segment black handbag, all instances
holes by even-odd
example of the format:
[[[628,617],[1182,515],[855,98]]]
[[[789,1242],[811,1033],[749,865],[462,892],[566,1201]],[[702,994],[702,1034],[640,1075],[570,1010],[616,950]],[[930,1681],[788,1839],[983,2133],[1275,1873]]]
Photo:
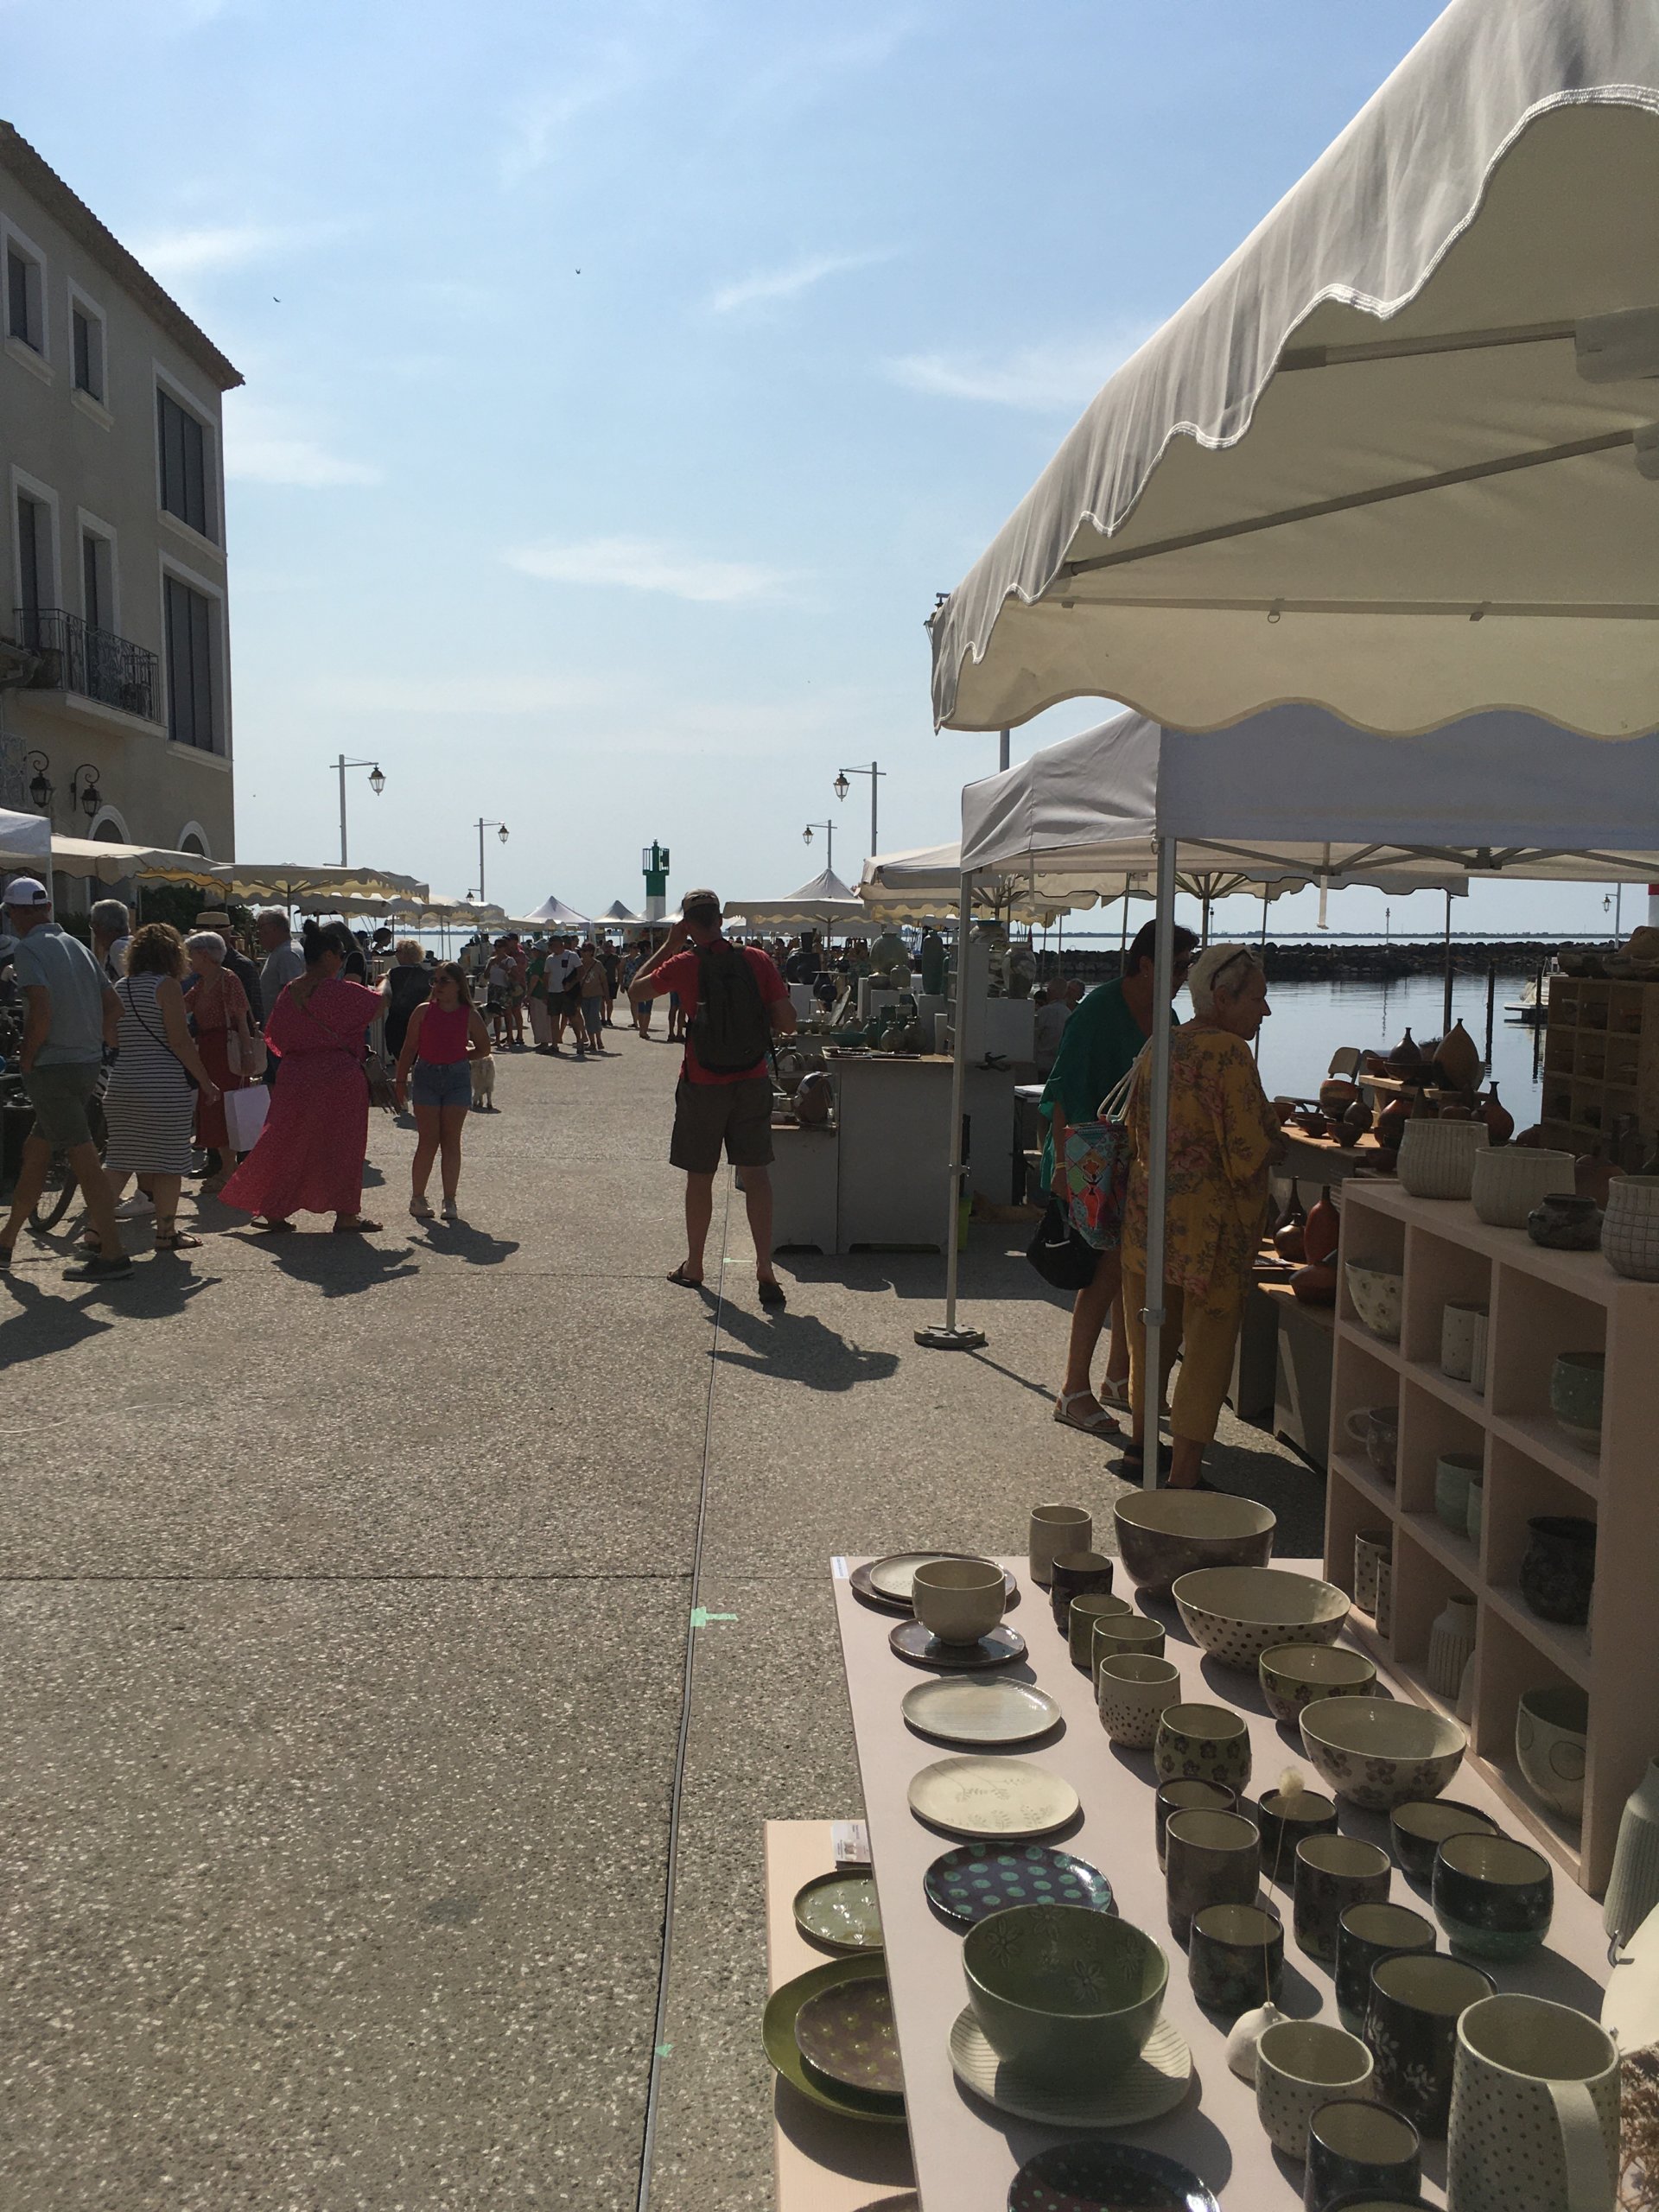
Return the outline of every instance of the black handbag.
[[[1074,1293],[1091,1284],[1101,1254],[1076,1230],[1058,1200],[1052,1196],[1029,1246],[1027,1257],[1041,1277],[1054,1288]]]

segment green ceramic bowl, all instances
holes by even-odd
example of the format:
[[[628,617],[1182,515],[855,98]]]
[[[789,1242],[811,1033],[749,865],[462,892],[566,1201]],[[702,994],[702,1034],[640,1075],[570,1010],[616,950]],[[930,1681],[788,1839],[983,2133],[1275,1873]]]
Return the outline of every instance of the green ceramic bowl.
[[[1058,2086],[1096,2086],[1129,2067],[1158,2023],[1168,1975],[1168,1961],[1154,1940],[1123,1920],[1069,1904],[1031,1904],[995,1914],[970,1928],[963,1944],[963,1968],[972,2011],[996,2054],[1033,2081]]]
[[[1306,1707],[1319,1700],[1339,1696],[1368,1696],[1374,1694],[1376,1675],[1375,1664],[1361,1652],[1338,1645],[1290,1643],[1270,1647],[1261,1654],[1258,1664],[1260,1682],[1266,1701],[1277,1720],[1295,1725]]]

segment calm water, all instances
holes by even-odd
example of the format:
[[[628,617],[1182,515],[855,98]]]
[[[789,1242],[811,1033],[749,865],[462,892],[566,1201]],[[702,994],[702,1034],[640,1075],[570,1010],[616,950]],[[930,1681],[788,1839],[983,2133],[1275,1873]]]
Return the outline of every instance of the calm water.
[[[1270,994],[1271,1015],[1262,1028],[1260,1061],[1263,1083],[1269,1094],[1313,1095],[1327,1071],[1332,1052],[1344,1045],[1379,1051],[1393,1046],[1408,1025],[1418,1039],[1436,1038],[1442,1030],[1444,980],[1421,976],[1393,982],[1295,982],[1274,984]],[[1539,1087],[1535,1064],[1535,1031],[1504,1023],[1504,1001],[1520,999],[1526,977],[1498,976],[1492,1051],[1493,1072],[1503,1097],[1522,1128],[1535,1118]],[[1479,1049],[1484,1052],[1486,979],[1471,976],[1454,979],[1452,1008]],[[1184,997],[1177,1005],[1183,1016],[1189,1010]]]

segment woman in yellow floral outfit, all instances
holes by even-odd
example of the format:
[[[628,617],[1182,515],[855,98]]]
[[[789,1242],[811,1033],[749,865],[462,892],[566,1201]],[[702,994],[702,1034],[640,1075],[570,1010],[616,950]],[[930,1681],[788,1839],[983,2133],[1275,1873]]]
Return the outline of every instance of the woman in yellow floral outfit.
[[[1164,1306],[1159,1401],[1178,1348],[1184,1354],[1171,1408],[1171,1488],[1205,1487],[1200,1470],[1204,1448],[1215,1433],[1267,1211],[1269,1167],[1285,1151],[1280,1127],[1262,1089],[1249,1044],[1268,1011],[1264,970],[1247,947],[1209,947],[1194,960],[1188,980],[1195,1015],[1172,1037]],[[1123,1471],[1134,1474],[1143,1459],[1146,1416],[1145,1328],[1150,1087],[1150,1065],[1144,1055],[1128,1109],[1135,1147],[1122,1241],[1124,1308],[1128,1325],[1134,1442]]]

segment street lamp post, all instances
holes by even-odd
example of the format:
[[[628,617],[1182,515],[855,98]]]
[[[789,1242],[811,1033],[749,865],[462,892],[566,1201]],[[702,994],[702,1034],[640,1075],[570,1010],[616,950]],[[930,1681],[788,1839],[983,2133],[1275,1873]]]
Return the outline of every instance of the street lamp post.
[[[348,865],[346,792],[346,776],[348,769],[365,768],[371,771],[367,780],[377,798],[384,789],[386,779],[377,760],[351,760],[342,754],[338,759],[336,766],[339,780],[340,810],[340,863],[342,867]]]
[[[813,839],[814,830],[822,829],[826,836],[826,873],[833,873],[833,822],[827,821],[810,823],[804,829],[803,842],[810,846]]]
[[[493,827],[498,830],[499,841],[504,844],[507,842],[509,832],[505,823],[480,818],[475,825],[479,836],[479,855],[480,859],[478,898],[480,904],[486,903],[485,832]]]
[[[871,782],[870,856],[873,860],[879,851],[878,833],[879,780],[888,772],[881,772],[874,760],[866,767],[842,768],[832,786],[838,799],[844,802],[850,791],[849,777],[868,775]]]

